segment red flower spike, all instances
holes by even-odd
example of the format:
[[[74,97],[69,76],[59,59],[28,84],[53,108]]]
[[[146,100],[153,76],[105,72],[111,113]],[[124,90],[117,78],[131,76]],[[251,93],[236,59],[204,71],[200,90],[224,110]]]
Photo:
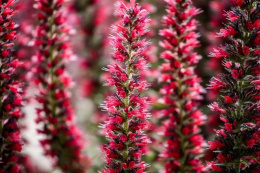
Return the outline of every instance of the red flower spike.
[[[80,130],[75,124],[75,117],[72,106],[70,104],[69,97],[70,93],[66,87],[71,86],[71,79],[66,71],[65,62],[71,59],[72,55],[66,35],[70,32],[70,28],[66,24],[63,11],[66,11],[65,2],[62,0],[55,1],[35,0],[35,6],[39,13],[37,20],[38,20],[38,25],[36,28],[38,31],[35,37],[35,47],[37,48],[37,52],[32,61],[33,70],[38,73],[34,73],[34,81],[37,81],[37,87],[40,92],[36,99],[41,107],[36,109],[38,116],[37,123],[42,125],[45,128],[37,131],[44,135],[45,139],[41,141],[41,143],[46,155],[55,159],[55,163],[54,166],[59,167],[63,172],[84,173],[89,164],[88,158],[82,153],[83,148],[86,143]],[[46,32],[47,28],[51,30],[51,32]],[[51,22],[53,18],[56,22]]]
[[[145,172],[146,164],[141,160],[142,152],[141,153],[142,148],[146,146],[149,141],[148,137],[141,131],[146,127],[147,109],[147,98],[141,97],[140,93],[148,87],[147,82],[142,77],[140,73],[145,71],[146,65],[146,60],[143,53],[148,45],[148,42],[141,38],[147,34],[147,27],[149,20],[146,16],[148,12],[132,0],[131,4],[127,5],[120,1],[116,3],[116,15],[122,19],[117,24],[112,27],[114,34],[111,38],[111,42],[115,49],[112,56],[116,64],[110,65],[105,69],[109,74],[106,78],[106,82],[108,86],[114,86],[116,89],[116,94],[113,96],[108,96],[104,103],[103,108],[108,111],[109,115],[108,119],[103,126],[106,136],[109,140],[109,144],[104,147],[103,151],[106,155],[105,161],[106,163],[106,168],[104,168],[103,173],[112,173],[130,172],[143,173]]]
[[[215,160],[207,163],[212,171],[225,172],[229,173],[234,172],[259,172],[259,163],[255,162],[255,160],[260,160],[256,153],[260,150],[260,129],[260,125],[259,121],[260,117],[259,113],[260,109],[259,102],[260,104],[260,94],[258,82],[260,79],[259,72],[260,66],[259,64],[260,54],[258,53],[260,44],[259,39],[260,38],[259,25],[255,22],[260,20],[260,2],[255,0],[232,0],[234,7],[227,13],[228,23],[226,28],[220,30],[219,36],[228,37],[231,41],[217,49],[224,53],[218,53],[219,57],[224,57],[223,64],[225,67],[225,72],[214,78],[210,82],[209,89],[220,89],[220,96],[217,102],[213,102],[209,107],[212,111],[221,113],[220,118],[224,123],[224,128],[215,131],[217,134],[213,141],[209,141],[209,147],[211,150],[219,153]],[[213,57],[217,58],[215,51],[210,55],[216,55]],[[228,55],[223,55],[228,51]],[[247,156],[251,156],[250,160]],[[246,34],[248,38],[245,37]]]
[[[194,69],[201,57],[193,50],[197,47],[199,47],[198,34],[196,33],[197,23],[193,17],[201,12],[195,8],[190,0],[185,1],[181,0],[165,0],[168,6],[167,9],[168,14],[163,17],[163,23],[166,28],[162,29],[159,33],[163,38],[160,45],[166,50],[161,53],[161,58],[165,60],[165,64],[162,65],[162,73],[160,81],[162,82],[161,94],[163,95],[164,104],[168,105],[169,109],[163,110],[164,118],[163,123],[165,131],[164,130],[165,142],[165,149],[160,155],[165,161],[165,173],[180,172],[204,172],[207,170],[200,159],[197,159],[197,154],[202,154],[202,148],[205,143],[204,138],[200,135],[198,135],[200,125],[204,124],[205,117],[198,109],[197,101],[200,101],[201,95],[204,91],[200,84],[200,80],[194,72]],[[219,50],[219,53],[213,56],[225,57],[229,55],[227,52]]]
[[[22,93],[22,81],[17,80],[16,75],[19,74],[15,72],[19,63],[18,57],[12,55],[14,54],[12,46],[14,45],[13,41],[16,37],[15,23],[12,16],[16,11],[12,9],[12,5],[16,2],[13,0],[6,0],[0,3],[0,34],[2,38],[1,40],[0,47],[1,56],[0,60],[1,68],[0,67],[1,81],[0,95],[1,99],[0,101],[1,129],[1,135],[0,162],[0,172],[8,172],[19,173],[21,172],[20,168],[21,166],[17,159],[19,156],[23,146],[20,134],[20,130],[17,122],[21,114],[20,106],[23,100]]]

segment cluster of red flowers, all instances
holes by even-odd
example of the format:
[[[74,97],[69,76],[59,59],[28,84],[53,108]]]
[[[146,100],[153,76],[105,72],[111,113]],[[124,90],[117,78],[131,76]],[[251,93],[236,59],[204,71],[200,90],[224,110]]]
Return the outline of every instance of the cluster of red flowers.
[[[0,33],[1,37],[0,46],[0,76],[1,80],[0,85],[1,86],[0,91],[0,115],[1,119],[0,130],[0,173],[11,172],[20,172],[20,167],[18,163],[18,153],[21,151],[22,147],[20,132],[17,121],[20,116],[21,116],[20,107],[22,103],[21,90],[22,86],[20,82],[14,80],[14,75],[16,72],[16,70],[20,63],[18,59],[13,56],[13,51],[12,47],[15,46],[13,42],[16,37],[16,29],[18,25],[11,19],[15,11],[11,7],[15,2],[15,0],[4,0],[0,2]]]
[[[22,104],[26,104],[26,97],[32,98],[34,91],[28,90],[28,95],[25,91],[26,87],[36,89],[37,107],[35,113],[38,133],[41,137],[40,145],[43,149],[44,155],[50,157],[54,168],[67,173],[83,173],[89,170],[89,158],[82,153],[86,143],[82,132],[76,125],[76,120],[71,100],[76,101],[69,90],[73,83],[67,68],[68,62],[72,66],[80,65],[84,68],[75,72],[79,77],[80,99],[87,97],[95,108],[92,114],[97,123],[102,122],[102,138],[107,137],[108,143],[102,146],[105,166],[101,173],[144,173],[151,170],[166,173],[207,172],[214,171],[226,173],[260,172],[260,26],[260,0],[214,0],[204,6],[210,5],[218,15],[211,17],[209,30],[203,38],[212,39],[208,48],[213,50],[209,56],[213,57],[208,64],[210,69],[222,73],[212,78],[208,87],[207,98],[203,100],[204,88],[200,85],[202,81],[195,72],[202,57],[195,50],[200,47],[197,19],[193,18],[202,12],[194,6],[192,0],[166,0],[156,1],[156,7],[143,0],[122,0],[116,3],[115,15],[120,18],[112,27],[113,34],[108,38],[107,25],[114,20],[111,13],[112,7],[107,7],[115,0],[74,0],[22,0],[19,6],[14,7],[16,0],[0,0],[0,119],[0,173],[42,172],[34,166],[27,155],[21,152],[23,145],[27,145],[20,133],[23,129],[19,122],[25,114],[21,110]],[[217,133],[208,144],[208,148],[200,128],[205,122],[206,117],[200,109],[201,101],[206,101],[214,102],[208,106],[224,124],[220,129],[205,133],[205,137]],[[166,5],[166,14],[162,19],[162,27],[158,34],[160,42],[153,31],[149,32],[148,28],[156,29],[156,20],[147,18],[148,13],[158,10],[154,16],[159,18]],[[101,75],[101,67],[109,61],[106,57],[108,44],[109,39],[113,48],[112,57],[113,61],[105,69],[105,75]],[[85,136],[99,138],[97,125],[90,123]],[[158,43],[162,49],[161,60],[157,59],[156,48],[148,39]],[[226,17],[228,21],[224,28],[217,34],[212,34],[215,29],[220,27],[222,20]],[[101,78],[105,78],[105,85],[112,87],[109,95],[101,85]],[[70,63],[75,58],[74,50],[84,59],[78,63]],[[203,158],[206,148],[210,149],[214,159]],[[101,114],[101,109],[97,110],[99,102],[106,96],[102,109],[106,112]],[[93,170],[98,170],[102,164],[97,165],[93,158]],[[233,8],[227,12],[223,9],[232,4]],[[73,33],[78,33],[72,41],[69,36]],[[20,20],[20,29],[14,20]],[[18,28],[20,33],[15,46]],[[153,117],[148,114],[151,107]],[[148,84],[148,80],[153,80],[153,84]],[[224,45],[216,46],[226,40]],[[222,60],[223,68],[219,68]],[[153,165],[148,169],[149,162]],[[218,35],[214,40],[212,35]],[[147,66],[153,66],[149,71]],[[69,27],[70,23],[74,28]],[[153,119],[148,123],[149,118]],[[17,59],[22,59],[22,63]]]
[[[116,2],[116,13],[121,19],[113,28],[114,34],[110,41],[114,47],[113,59],[117,62],[108,66],[107,70],[110,74],[106,81],[106,85],[115,87],[117,91],[114,96],[107,97],[104,107],[109,113],[109,120],[103,125],[107,138],[109,138],[109,144],[105,146],[103,150],[106,154],[105,160],[107,164],[103,172],[112,173],[128,172],[143,173],[146,167],[146,163],[141,160],[142,151],[142,147],[146,145],[149,141],[146,136],[142,131],[146,125],[146,119],[148,115],[146,108],[147,104],[147,97],[141,97],[140,92],[147,88],[147,82],[140,77],[140,72],[146,69],[146,61],[141,55],[149,43],[144,39],[140,38],[147,33],[146,25],[149,20],[147,17],[147,11],[143,9],[133,0],[131,0],[131,4],[128,6],[121,2]]]
[[[216,136],[214,140],[209,142],[209,146],[211,150],[218,152],[217,160],[207,163],[213,171],[226,172],[259,172],[260,170],[259,164],[260,148],[260,132],[259,128],[260,124],[259,118],[260,104],[260,90],[259,92],[260,66],[259,62],[260,54],[259,50],[260,40],[260,4],[258,1],[250,0],[245,1],[241,0],[233,0],[234,8],[226,13],[226,15],[229,21],[225,28],[220,30],[218,35],[222,37],[228,37],[230,41],[214,50],[211,56],[217,58],[224,57],[223,64],[225,69],[224,73],[211,79],[209,87],[211,89],[217,89],[221,91],[221,96],[217,102],[212,103],[209,107],[213,111],[221,113],[221,119],[224,123],[224,128],[216,131]]]
[[[198,54],[194,52],[194,49],[199,46],[198,35],[196,32],[197,26],[197,21],[191,17],[200,13],[201,11],[195,8],[190,0],[165,0],[168,6],[167,11],[168,14],[163,18],[163,23],[167,28],[160,30],[160,35],[165,39],[159,44],[166,50],[160,55],[165,61],[161,68],[162,73],[160,81],[164,84],[160,92],[163,94],[164,103],[168,105],[166,109],[163,112],[165,121],[163,123],[165,127],[164,137],[166,137],[165,148],[161,155],[165,160],[165,170],[167,173],[176,172],[201,172],[206,170],[199,157],[198,157],[202,152],[202,147],[205,142],[202,135],[198,134],[200,131],[199,126],[203,124],[205,119],[202,113],[197,107],[198,101],[202,99],[201,94],[204,90],[200,85],[200,80],[194,71],[196,65],[201,58]]]
[[[36,28],[34,45],[38,50],[36,55],[32,57],[33,65],[34,63],[33,70],[35,77],[34,82],[39,90],[39,94],[36,99],[42,107],[37,108],[37,123],[43,124],[43,128],[38,130],[39,133],[44,134],[45,139],[40,142],[45,151],[45,154],[54,158],[55,160],[55,165],[61,168],[65,172],[84,172],[89,160],[82,154],[82,150],[85,143],[83,139],[82,133],[75,125],[75,120],[74,113],[69,100],[70,94],[67,89],[71,84],[71,80],[66,71],[65,63],[71,59],[74,56],[69,48],[68,37],[72,30],[63,23],[67,20],[62,12],[66,10],[63,8],[64,0],[59,0],[55,1],[51,0],[36,0],[35,7],[38,11],[38,15],[37,16],[39,25]]]

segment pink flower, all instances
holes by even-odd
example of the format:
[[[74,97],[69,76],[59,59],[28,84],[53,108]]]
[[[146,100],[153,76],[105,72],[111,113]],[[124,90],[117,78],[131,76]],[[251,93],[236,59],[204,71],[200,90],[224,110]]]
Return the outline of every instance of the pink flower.
[[[231,0],[231,3],[232,1],[235,5],[236,6],[243,6],[245,4],[244,0]]]
[[[217,140],[213,142],[209,141],[208,144],[209,142],[209,147],[212,151],[213,150],[226,146],[219,141]]]
[[[225,87],[226,85],[226,83],[220,80],[222,79],[215,77],[213,77],[210,81],[210,86],[209,84],[208,89],[220,89]]]
[[[229,104],[230,103],[233,101],[233,98],[229,96],[224,96],[225,100],[225,102]]]
[[[211,162],[207,162],[207,164],[210,168],[211,169],[214,171],[222,171],[222,168],[218,166],[212,161]]]
[[[260,90],[260,76],[258,80],[255,80],[251,83],[255,85],[257,90]]]
[[[237,21],[235,20],[239,19],[239,16],[238,16],[232,11],[228,11],[226,14],[227,19],[231,21],[232,22]]]
[[[243,50],[244,55],[248,55],[250,52],[249,47],[248,46],[244,46],[242,52]]]
[[[246,145],[250,148],[253,148],[254,144],[255,146],[256,141],[254,139],[250,139],[252,140],[246,141]]]
[[[237,32],[232,26],[227,26],[227,28],[223,29],[222,28],[218,34],[219,37],[224,37],[233,36],[238,33]]]
[[[219,58],[227,57],[229,54],[229,53],[225,51],[221,48],[217,48],[213,50],[215,51],[208,56],[212,57]]]
[[[229,123],[225,123],[225,130],[227,130],[229,132],[233,129],[232,124]]]
[[[222,113],[226,113],[226,110],[221,108],[220,107],[218,103],[217,102],[213,102],[212,104],[208,106],[211,110],[212,111],[214,111]]]
[[[225,157],[220,153],[220,155],[219,153],[217,157],[220,162],[220,163],[224,163],[225,162],[227,158]]]
[[[241,79],[242,78],[244,73],[243,69],[239,68],[240,69],[233,69],[232,72],[232,77],[235,79]]]

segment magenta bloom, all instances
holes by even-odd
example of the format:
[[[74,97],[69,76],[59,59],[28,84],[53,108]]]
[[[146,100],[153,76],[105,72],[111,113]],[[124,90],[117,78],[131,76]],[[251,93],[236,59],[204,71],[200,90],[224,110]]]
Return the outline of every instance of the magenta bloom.
[[[15,11],[10,7],[16,2],[13,0],[4,0],[0,2],[0,33],[1,37],[0,48],[0,53],[1,57],[0,62],[0,82],[1,80],[0,95],[1,99],[0,106],[0,113],[1,117],[0,132],[0,173],[4,173],[8,172],[12,173],[16,173],[20,172],[20,167],[18,163],[19,156],[19,152],[22,150],[22,146],[20,132],[17,121],[21,115],[20,108],[23,99],[21,95],[22,90],[21,88],[22,86],[20,81],[16,81],[14,76],[18,67],[20,63],[18,59],[13,56],[14,39],[16,39],[16,29],[18,25],[11,19]]]
[[[147,107],[147,98],[141,96],[141,92],[147,88],[147,82],[140,76],[140,72],[146,69],[146,60],[141,56],[146,47],[149,43],[144,39],[141,38],[148,32],[146,28],[148,20],[147,17],[147,11],[142,8],[132,0],[131,5],[127,6],[122,2],[116,2],[116,14],[122,19],[117,24],[113,26],[113,30],[114,34],[111,39],[111,42],[114,48],[113,57],[115,61],[112,65],[108,65],[106,69],[110,74],[106,80],[106,85],[115,87],[116,91],[115,95],[107,97],[103,108],[109,112],[109,118],[103,126],[106,136],[109,140],[109,144],[105,146],[103,150],[106,155],[105,159],[106,163],[106,168],[102,171],[105,173],[114,173],[129,172],[144,173],[147,164],[141,160],[142,152],[142,147],[147,145],[149,141],[147,137],[142,131],[146,126],[146,119],[148,115],[146,107]]]
[[[213,141],[209,141],[209,148],[219,154],[214,161],[208,162],[209,167],[214,171],[229,173],[250,172],[259,172],[260,170],[259,164],[260,156],[260,120],[259,114],[260,108],[260,92],[259,88],[260,70],[259,58],[260,60],[259,48],[260,44],[259,40],[260,36],[260,3],[255,0],[231,0],[234,7],[226,15],[229,21],[224,29],[221,29],[218,35],[222,37],[226,37],[230,40],[225,45],[221,46],[212,53],[211,56],[217,58],[224,57],[223,64],[225,72],[211,79],[209,89],[216,89],[220,90],[221,95],[217,102],[212,103],[209,107],[212,111],[221,113],[221,120],[225,123],[222,129],[216,131],[217,135]]]
[[[34,83],[38,86],[39,92],[37,99],[41,107],[37,109],[37,123],[43,124],[43,128],[38,130],[38,132],[44,135],[45,139],[40,142],[45,151],[45,154],[52,157],[55,161],[55,166],[59,167],[63,172],[80,173],[84,172],[87,165],[87,158],[81,153],[85,143],[82,133],[75,125],[75,116],[69,100],[70,94],[67,88],[71,85],[71,80],[66,71],[65,62],[69,60],[72,56],[69,43],[67,42],[70,29],[64,24],[65,20],[61,11],[66,10],[63,8],[64,0],[51,1],[41,0],[36,0],[36,4],[34,5],[38,11],[38,18],[39,24],[36,29],[35,45],[39,51],[37,53],[32,59],[34,66],[33,71],[35,75]]]
[[[160,30],[160,35],[165,39],[159,43],[166,50],[161,53],[161,57],[166,62],[162,65],[161,70],[162,74],[160,80],[163,85],[160,92],[163,96],[163,101],[168,107],[163,110],[164,118],[163,124],[165,128],[164,134],[165,138],[165,150],[160,154],[165,163],[165,173],[180,172],[204,172],[206,169],[199,157],[202,153],[202,148],[205,143],[203,136],[199,134],[200,131],[199,126],[204,123],[205,117],[198,108],[198,103],[201,99],[201,93],[205,91],[200,84],[200,80],[194,71],[197,63],[202,58],[193,50],[197,47],[199,47],[198,34],[196,33],[197,25],[197,21],[192,18],[201,12],[201,11],[195,8],[190,0],[165,0],[168,6],[166,10],[168,14],[163,17],[163,21],[164,29]]]

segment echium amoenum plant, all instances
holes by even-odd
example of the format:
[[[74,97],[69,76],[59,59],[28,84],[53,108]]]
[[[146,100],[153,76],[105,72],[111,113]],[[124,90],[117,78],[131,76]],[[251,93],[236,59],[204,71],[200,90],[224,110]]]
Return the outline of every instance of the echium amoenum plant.
[[[163,85],[160,92],[163,96],[163,100],[167,107],[167,108],[163,110],[164,118],[163,124],[165,128],[164,135],[165,139],[164,150],[161,155],[165,163],[165,173],[180,172],[184,173],[189,172],[200,172],[207,171],[200,158],[202,154],[202,147],[206,145],[203,136],[199,133],[200,131],[199,126],[204,123],[205,117],[198,108],[198,102],[202,99],[201,94],[205,91],[200,84],[200,80],[194,71],[198,62],[202,58],[193,50],[201,44],[197,39],[199,35],[196,32],[197,26],[197,22],[193,17],[202,12],[194,7],[191,0],[164,0],[167,4],[167,15],[163,17],[163,25],[166,27],[158,32],[165,39],[159,44],[166,50],[160,55],[165,61],[161,68],[162,75],[160,80]]]
[[[0,125],[0,173],[15,172],[20,172],[20,168],[17,162],[18,160],[18,152],[20,152],[22,148],[20,133],[20,131],[17,123],[18,119],[21,115],[20,108],[22,102],[21,91],[21,82],[14,80],[14,75],[16,71],[19,64],[19,60],[13,57],[13,42],[16,37],[16,27],[18,26],[12,19],[14,11],[11,7],[15,2],[15,0],[1,0],[0,3],[0,61],[0,116],[1,120]]]
[[[67,88],[70,86],[71,80],[66,71],[65,62],[71,59],[72,54],[70,48],[69,50],[68,36],[71,32],[69,28],[64,23],[66,19],[64,17],[62,11],[66,10],[63,6],[66,2],[63,0],[35,0],[35,4],[34,6],[38,11],[38,25],[35,31],[35,46],[38,50],[36,55],[32,59],[34,66],[34,71],[35,77],[34,82],[39,90],[39,94],[36,98],[41,107],[37,109],[37,123],[42,124],[43,128],[38,130],[38,132],[44,135],[45,139],[40,142],[47,156],[51,156],[55,162],[55,166],[59,167],[63,172],[74,173],[80,173],[85,172],[87,158],[81,153],[85,143],[81,132],[75,124],[75,116],[69,100],[70,94]]]
[[[114,48],[113,57],[115,62],[106,69],[111,74],[106,80],[106,85],[115,87],[116,91],[115,95],[107,97],[104,107],[109,113],[108,121],[103,126],[106,136],[109,140],[109,144],[104,147],[106,166],[102,173],[143,173],[147,165],[141,158],[142,154],[141,148],[149,142],[146,135],[142,131],[146,125],[146,119],[148,115],[147,110],[147,98],[141,96],[141,92],[147,88],[147,84],[146,80],[142,79],[139,73],[146,69],[146,60],[141,55],[149,43],[144,39],[140,38],[148,32],[146,28],[148,20],[147,15],[147,11],[143,9],[133,0],[131,0],[131,4],[128,6],[121,2],[116,2],[116,14],[122,18],[117,24],[113,26],[113,32],[114,34],[111,39],[111,42]]]
[[[221,29],[218,35],[222,37],[227,37],[228,41],[225,45],[221,46],[210,55],[217,58],[224,57],[223,63],[225,70],[225,72],[211,79],[209,88],[219,89],[221,93],[220,99],[209,106],[212,111],[218,111],[221,115],[221,119],[224,123],[224,127],[221,129],[216,131],[216,136],[213,141],[209,141],[209,148],[218,154],[216,159],[214,161],[208,162],[208,164],[212,170],[227,173],[237,173],[242,172],[246,173],[253,172],[260,172],[260,113],[260,76],[260,52],[259,48],[260,44],[260,2],[256,0],[231,0],[234,6],[231,10],[227,12],[227,17],[229,21],[224,29]]]

